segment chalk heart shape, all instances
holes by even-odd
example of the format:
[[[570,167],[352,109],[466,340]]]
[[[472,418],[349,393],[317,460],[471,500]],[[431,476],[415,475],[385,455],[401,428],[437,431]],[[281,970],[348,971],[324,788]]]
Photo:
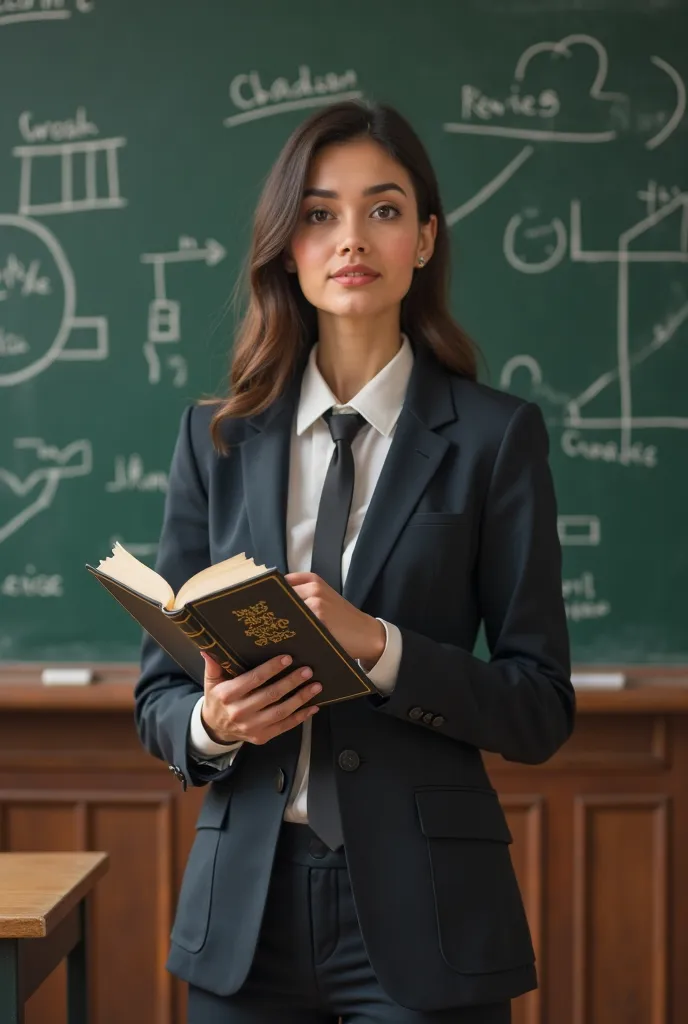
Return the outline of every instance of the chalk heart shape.
[[[44,463],[23,478],[0,465],[0,544],[17,532],[37,515],[51,506],[59,486],[63,480],[88,475],[92,469],[92,454],[90,442],[83,440],[73,442],[62,449],[47,444],[36,438],[15,440],[15,448],[35,449],[37,459]]]

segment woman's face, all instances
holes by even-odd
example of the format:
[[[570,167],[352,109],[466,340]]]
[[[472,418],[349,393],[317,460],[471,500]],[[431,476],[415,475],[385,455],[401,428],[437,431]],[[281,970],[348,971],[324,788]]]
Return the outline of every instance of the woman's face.
[[[419,224],[416,199],[409,174],[379,145],[368,138],[325,147],[314,157],[306,183],[298,223],[285,254],[285,266],[297,274],[304,297],[319,310],[336,316],[355,317],[374,316],[399,304],[409,289],[421,255],[428,262],[432,254],[438,219],[433,214],[427,224]],[[375,273],[371,278],[337,278],[337,273],[355,264],[363,264]]]

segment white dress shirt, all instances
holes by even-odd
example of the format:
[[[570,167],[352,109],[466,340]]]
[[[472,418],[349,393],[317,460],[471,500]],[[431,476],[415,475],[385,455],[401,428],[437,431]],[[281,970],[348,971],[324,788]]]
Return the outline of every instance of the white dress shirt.
[[[354,490],[342,555],[342,583],[346,578],[356,541],[395,431],[413,365],[413,351],[407,337],[402,333],[400,350],[345,406],[339,405],[317,367],[317,342],[312,349],[303,375],[298,406],[292,431],[287,509],[287,561],[289,572],[309,571],[318,506],[327,470],[335,446],[322,414],[332,407],[337,412],[359,412],[366,421],[352,442],[355,471]],[[230,764],[242,742],[219,744],[210,738],[203,724],[201,713],[204,697],[194,707],[190,724],[189,751],[197,761],[221,770]],[[284,820],[307,823],[307,796],[312,724],[310,718],[303,723],[301,747],[295,775],[284,813]],[[367,674],[376,689],[389,694],[395,685],[402,653],[402,638],[397,627],[380,619],[386,631],[386,646],[381,656]]]

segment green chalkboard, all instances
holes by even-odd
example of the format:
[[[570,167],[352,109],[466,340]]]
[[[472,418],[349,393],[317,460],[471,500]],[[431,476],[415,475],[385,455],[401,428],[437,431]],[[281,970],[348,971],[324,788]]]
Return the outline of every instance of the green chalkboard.
[[[564,587],[577,661],[678,662],[688,659],[685,595],[688,591],[688,122],[686,115],[688,8],[678,2],[495,0],[327,4],[277,0],[239,6],[214,0],[0,0],[0,660],[129,660],[138,657],[138,630],[93,583],[82,566],[107,554],[116,537],[149,562],[155,555],[169,463],[181,411],[190,400],[221,385],[231,344],[231,318],[222,317],[249,240],[251,213],[263,180],[287,135],[317,105],[356,95],[393,103],[415,124],[437,168],[454,249],[453,309],[485,353],[491,383],[538,400],[549,424],[565,560]]]

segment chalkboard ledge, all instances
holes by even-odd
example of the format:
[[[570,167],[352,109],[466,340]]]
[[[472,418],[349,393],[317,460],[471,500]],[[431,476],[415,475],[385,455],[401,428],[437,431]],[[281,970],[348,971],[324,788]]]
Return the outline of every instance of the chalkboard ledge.
[[[0,664],[0,709],[27,708],[55,711],[117,711],[129,713],[133,711],[133,690],[139,670],[133,663],[92,664],[97,681],[88,685],[43,685],[40,681],[43,663]],[[578,691],[577,699],[578,711],[583,714],[688,713],[688,666],[602,666],[576,665],[575,672],[587,672],[602,668],[606,671],[624,671],[628,680],[626,688],[619,690]]]

